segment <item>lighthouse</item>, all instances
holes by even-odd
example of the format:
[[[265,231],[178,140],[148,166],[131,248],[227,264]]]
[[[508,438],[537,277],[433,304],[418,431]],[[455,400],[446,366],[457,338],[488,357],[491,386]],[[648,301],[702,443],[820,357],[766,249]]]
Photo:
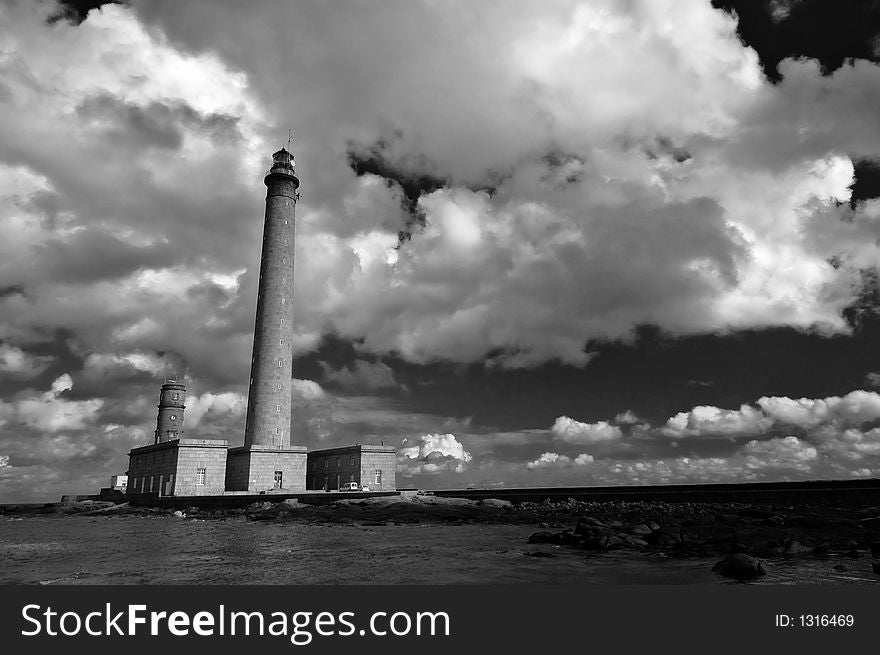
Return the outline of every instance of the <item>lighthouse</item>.
[[[299,196],[300,181],[296,173],[294,156],[283,147],[272,155],[272,164],[264,179],[267,190],[255,322],[244,446],[230,449],[227,464],[226,489],[239,491],[296,490],[304,488],[307,448],[293,445],[290,432],[293,346],[293,308],[295,209]]]
[[[175,379],[166,379],[161,387],[158,408],[157,425],[154,443],[160,443],[179,439],[183,432],[184,413],[185,407],[184,403],[186,388],[184,384],[180,383]]]

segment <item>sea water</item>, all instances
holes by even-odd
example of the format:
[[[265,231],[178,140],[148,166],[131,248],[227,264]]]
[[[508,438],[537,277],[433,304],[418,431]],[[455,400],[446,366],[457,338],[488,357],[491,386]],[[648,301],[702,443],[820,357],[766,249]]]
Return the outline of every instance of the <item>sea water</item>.
[[[448,584],[736,584],[710,571],[716,558],[679,559],[620,551],[595,554],[558,546],[527,544],[527,539],[537,526],[484,524],[444,525],[429,524],[381,525],[250,521],[243,518],[207,520],[128,516],[102,517],[64,516],[0,517],[0,583],[5,584]],[[764,561],[769,574],[754,584],[876,584],[880,579],[872,570],[870,558],[806,558]],[[844,564],[847,572],[834,571],[834,564]]]

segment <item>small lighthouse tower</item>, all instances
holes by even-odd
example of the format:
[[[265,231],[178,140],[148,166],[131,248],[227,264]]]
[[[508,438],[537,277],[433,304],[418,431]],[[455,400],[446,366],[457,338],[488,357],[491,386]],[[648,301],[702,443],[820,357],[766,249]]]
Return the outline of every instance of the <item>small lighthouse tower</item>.
[[[306,447],[292,445],[290,430],[291,419],[294,251],[294,221],[300,181],[296,173],[294,156],[284,146],[272,155],[271,167],[264,179],[267,190],[260,270],[244,446],[231,449],[227,460],[227,490],[256,492],[277,489],[300,490],[305,488]]]
[[[185,406],[184,402],[186,389],[184,384],[180,383],[175,379],[166,379],[161,388],[158,406],[157,426],[154,443],[159,443],[179,439],[183,433],[184,412]]]

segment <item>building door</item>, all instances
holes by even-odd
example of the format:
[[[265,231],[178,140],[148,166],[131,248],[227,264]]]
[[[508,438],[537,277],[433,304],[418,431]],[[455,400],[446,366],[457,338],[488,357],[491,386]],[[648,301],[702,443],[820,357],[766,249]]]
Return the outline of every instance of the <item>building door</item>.
[[[339,489],[341,485],[341,479],[340,474],[336,474],[336,484],[335,489]]]
[[[283,471],[274,471],[274,489],[281,489],[283,486]]]

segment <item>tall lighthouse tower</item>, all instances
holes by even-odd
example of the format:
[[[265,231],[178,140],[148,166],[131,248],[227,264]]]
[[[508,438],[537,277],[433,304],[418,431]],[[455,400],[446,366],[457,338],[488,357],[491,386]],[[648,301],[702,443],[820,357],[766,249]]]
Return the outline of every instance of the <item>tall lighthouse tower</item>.
[[[264,180],[267,190],[260,271],[244,446],[230,449],[227,461],[226,490],[266,491],[275,489],[289,491],[304,489],[307,448],[292,445],[290,432],[292,375],[294,236],[295,209],[300,181],[295,171],[294,157],[286,148],[273,154],[272,165]]]

